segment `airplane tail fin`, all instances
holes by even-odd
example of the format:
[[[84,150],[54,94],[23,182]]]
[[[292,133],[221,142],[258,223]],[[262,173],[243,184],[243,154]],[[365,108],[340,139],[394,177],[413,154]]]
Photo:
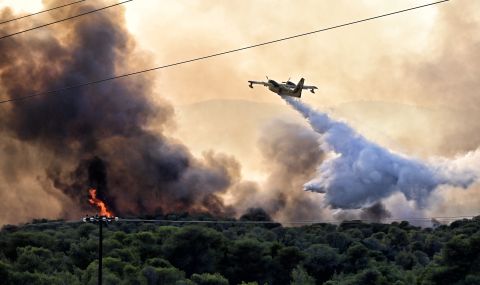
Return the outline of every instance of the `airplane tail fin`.
[[[296,97],[300,97],[301,95],[302,90],[303,88],[304,82],[304,78],[301,78],[297,85],[296,86],[293,91],[294,96]]]

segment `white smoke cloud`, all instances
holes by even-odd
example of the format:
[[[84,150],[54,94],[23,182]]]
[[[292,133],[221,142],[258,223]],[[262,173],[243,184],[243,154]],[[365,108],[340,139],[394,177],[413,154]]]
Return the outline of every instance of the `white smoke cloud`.
[[[396,193],[402,193],[408,201],[414,201],[417,207],[425,207],[430,193],[440,185],[447,185],[466,188],[478,179],[480,168],[480,151],[472,152],[452,160],[437,158],[427,162],[395,153],[368,140],[358,133],[345,123],[333,120],[326,114],[315,110],[296,99],[289,97],[283,99],[300,113],[321,136],[321,149],[334,154],[319,166],[316,177],[304,185],[304,190],[325,193],[326,202],[334,208],[355,209],[371,205]]]

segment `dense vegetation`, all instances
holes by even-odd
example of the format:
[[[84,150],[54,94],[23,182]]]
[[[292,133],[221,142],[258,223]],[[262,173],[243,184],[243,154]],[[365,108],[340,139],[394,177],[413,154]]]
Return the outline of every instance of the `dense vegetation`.
[[[470,220],[461,220],[432,229],[415,227],[406,222],[387,224],[348,222],[339,225],[317,224],[300,227],[283,227],[278,224],[250,224],[216,223],[196,225],[146,224],[121,222],[110,225],[104,230],[104,284],[261,284],[322,284],[335,285],[358,284],[480,284],[480,216]],[[97,284],[97,266],[98,226],[93,224],[59,224],[40,224],[21,227],[5,226],[0,233],[0,284]],[[269,218],[258,212],[242,218],[264,220]],[[193,217],[183,216],[166,217],[172,219],[189,219]]]

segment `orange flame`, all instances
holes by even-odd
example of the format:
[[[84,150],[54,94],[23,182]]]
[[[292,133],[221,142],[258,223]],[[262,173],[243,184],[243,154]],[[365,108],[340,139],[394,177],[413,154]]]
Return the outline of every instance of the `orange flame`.
[[[97,206],[100,212],[99,214],[100,216],[113,217],[113,212],[110,211],[104,202],[96,197],[96,189],[92,188],[93,189],[89,189],[90,198],[89,199],[90,204],[93,205]]]

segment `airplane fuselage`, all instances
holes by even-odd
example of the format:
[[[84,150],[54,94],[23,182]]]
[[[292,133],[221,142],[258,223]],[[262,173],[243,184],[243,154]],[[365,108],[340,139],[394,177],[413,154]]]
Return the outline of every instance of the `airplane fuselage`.
[[[253,81],[249,81],[249,87],[253,89],[253,84],[260,84],[265,86],[272,92],[277,94],[281,96],[290,96],[300,98],[303,89],[310,89],[311,92],[314,93],[314,89],[318,88],[314,86],[304,86],[304,78],[301,78],[297,85],[296,84],[288,80],[282,84],[280,84],[274,80],[268,79],[267,77],[268,81],[266,82]]]
[[[293,93],[291,89],[280,87],[269,87],[268,89],[273,92],[281,96],[287,96],[300,97],[299,94]]]
[[[298,95],[293,92],[295,86],[294,84],[292,89],[288,86],[284,84],[280,84],[273,80],[268,80],[269,85],[268,88],[271,91],[281,96],[287,96],[300,97],[298,93]]]

